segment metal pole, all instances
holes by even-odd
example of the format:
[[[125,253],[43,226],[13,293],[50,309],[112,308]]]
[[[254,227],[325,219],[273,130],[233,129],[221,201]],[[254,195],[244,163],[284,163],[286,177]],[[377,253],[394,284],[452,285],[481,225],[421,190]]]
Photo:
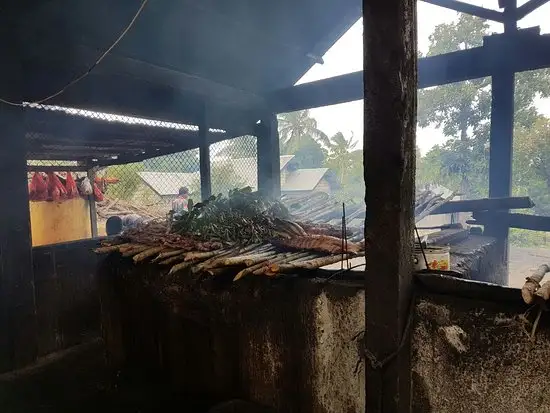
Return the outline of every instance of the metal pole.
[[[200,170],[201,192],[201,198],[204,200],[210,197],[212,193],[211,176],[211,165],[210,152],[209,133],[206,116],[206,108],[204,108],[199,125],[199,135],[200,145],[199,149],[200,153]]]

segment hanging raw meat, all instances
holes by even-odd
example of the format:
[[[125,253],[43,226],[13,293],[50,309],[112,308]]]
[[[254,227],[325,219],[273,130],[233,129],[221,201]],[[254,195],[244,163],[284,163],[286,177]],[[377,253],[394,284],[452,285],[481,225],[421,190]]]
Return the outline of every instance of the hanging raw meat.
[[[65,187],[67,194],[67,198],[71,199],[79,197],[79,194],[77,186],[75,181],[71,173],[67,172]]]
[[[32,201],[43,201],[47,200],[48,196],[48,185],[46,181],[39,172],[34,172],[33,176],[29,185],[29,199]]]
[[[67,196],[67,192],[65,188],[55,173],[51,172],[48,175],[48,189],[49,195],[48,199],[50,199],[53,201],[59,201]]]
[[[103,194],[99,188],[99,186],[98,185],[94,183],[93,187],[94,193],[95,201],[100,202],[104,200],[104,198]]]

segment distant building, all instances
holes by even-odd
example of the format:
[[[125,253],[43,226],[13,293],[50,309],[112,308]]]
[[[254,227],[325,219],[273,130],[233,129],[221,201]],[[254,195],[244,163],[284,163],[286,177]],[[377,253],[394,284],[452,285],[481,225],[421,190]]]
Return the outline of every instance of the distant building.
[[[322,192],[330,194],[338,187],[333,173],[327,168],[315,168],[299,169],[293,159],[295,155],[284,155],[280,157],[281,183],[281,194],[301,196],[314,192]],[[177,195],[179,188],[183,186],[190,187],[200,181],[200,172],[187,173],[171,172],[139,172],[140,179],[160,197],[167,200]],[[236,166],[233,170],[243,184],[257,190],[257,163],[256,158],[241,158],[237,159],[219,159],[214,162],[230,163]]]

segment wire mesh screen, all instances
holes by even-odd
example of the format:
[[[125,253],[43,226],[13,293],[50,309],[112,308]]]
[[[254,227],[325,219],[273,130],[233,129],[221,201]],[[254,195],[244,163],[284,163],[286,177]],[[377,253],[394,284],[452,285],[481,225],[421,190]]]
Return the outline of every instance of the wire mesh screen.
[[[180,188],[187,188],[192,198],[200,199],[200,192],[199,151],[196,149],[148,159],[141,162],[121,165],[115,165],[99,169],[96,175],[100,183],[104,184],[105,199],[97,204],[98,214],[101,219],[105,219],[114,214],[123,215],[134,213],[149,218],[164,217],[171,209],[172,202],[178,195]]]
[[[211,174],[212,194],[227,194],[230,190],[238,188],[250,187],[256,190],[258,186],[257,179],[257,138],[254,136],[247,135],[219,142],[210,146],[211,166]]]

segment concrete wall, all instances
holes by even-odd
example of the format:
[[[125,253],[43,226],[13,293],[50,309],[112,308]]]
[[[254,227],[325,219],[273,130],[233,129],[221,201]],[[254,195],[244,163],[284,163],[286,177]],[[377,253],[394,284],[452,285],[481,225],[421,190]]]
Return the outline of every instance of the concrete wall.
[[[84,240],[33,248],[34,281],[38,339],[37,346],[37,358],[82,343],[91,338],[100,336],[100,323],[99,297],[96,279],[97,261],[97,256],[92,250],[97,244],[97,240]]]
[[[193,280],[191,276],[169,281],[150,266],[135,267],[111,258],[105,262],[102,279],[102,299],[106,341],[113,364],[146,370],[149,375],[167,378],[178,391],[203,395],[217,401],[240,398],[274,407],[277,412],[364,412],[364,360],[362,356],[364,320],[364,292],[360,282],[348,281],[330,283],[290,278],[279,280],[251,279],[235,284],[223,281]],[[547,316],[543,316],[534,344],[529,338],[521,317],[526,309],[521,303],[518,290],[441,277],[427,276],[420,280],[413,333],[412,357],[413,364],[415,412],[524,412],[547,411],[546,383],[550,368],[545,362],[550,350],[550,341]]]

